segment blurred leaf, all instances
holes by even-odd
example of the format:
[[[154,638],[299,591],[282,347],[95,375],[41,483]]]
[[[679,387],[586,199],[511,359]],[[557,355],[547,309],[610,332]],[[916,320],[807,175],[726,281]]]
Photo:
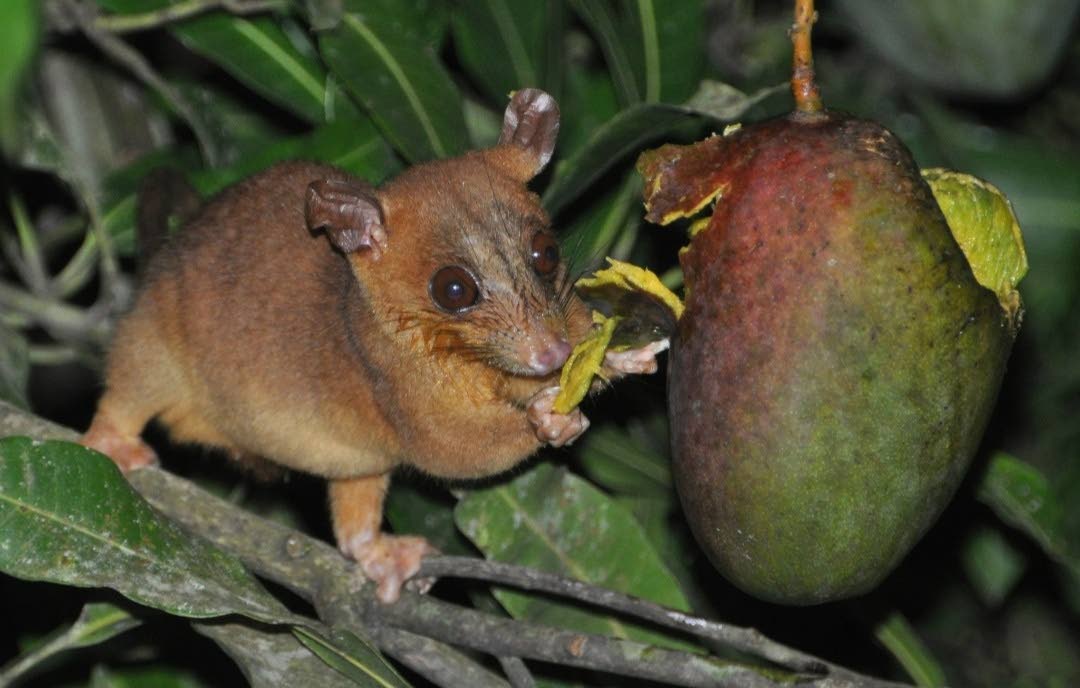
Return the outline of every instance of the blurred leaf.
[[[322,126],[307,135],[270,142],[258,152],[245,157],[235,165],[225,168],[209,169],[192,174],[192,182],[203,195],[216,193],[229,185],[283,161],[297,159],[325,162],[341,168],[374,184],[381,182],[399,169],[400,165],[372,123],[365,119],[349,121],[343,120]]]
[[[411,162],[452,156],[464,151],[467,142],[461,95],[443,66],[425,45],[417,27],[419,18],[410,6],[385,0],[350,0],[345,4],[348,10],[338,28],[322,33],[319,40],[321,53],[333,72],[355,99],[362,104],[397,150]]]
[[[459,502],[454,514],[459,527],[488,558],[533,567],[642,597],[680,610],[689,606],[673,574],[667,569],[630,512],[586,482],[563,469],[541,464],[507,484],[473,492]],[[494,594],[512,616],[562,628],[569,628],[669,646],[691,647],[668,636],[574,605],[498,588]]]
[[[398,534],[420,534],[442,553],[450,555],[472,556],[475,551],[454,524],[454,500],[440,488],[429,485],[418,486],[396,479],[386,499],[386,519]],[[437,489],[441,494],[433,494]]]
[[[681,102],[691,94],[701,76],[704,62],[703,5],[697,0],[677,0],[660,3],[653,0],[635,0],[631,2],[614,2],[610,0],[571,0],[570,4],[597,39],[613,77],[620,100],[625,106],[646,102]]]
[[[318,61],[300,50],[294,44],[295,36],[287,36],[275,18],[267,16],[246,18],[220,11],[209,13],[171,25],[171,30],[189,48],[220,66],[254,91],[312,123],[317,123],[338,118],[355,119],[358,113],[349,100],[327,91],[327,74]],[[169,5],[168,0],[98,0],[105,9],[121,14],[151,11]]]
[[[210,168],[190,173],[190,181],[204,197],[219,192],[229,185],[285,160],[300,159],[324,162],[335,165],[374,184],[379,183],[400,169],[401,165],[369,119],[341,120],[323,126],[306,135],[267,142],[258,152],[243,156],[235,165],[222,168]],[[112,190],[103,215],[103,224],[114,239],[116,249],[123,255],[132,255],[134,251],[135,194],[138,180],[153,167],[167,164],[182,169],[190,169],[191,165],[182,152],[171,155],[156,155],[148,160],[141,160],[111,176],[106,185]]]
[[[562,97],[559,102],[561,117],[556,163],[556,174],[565,159],[574,155],[589,139],[596,130],[615,116],[620,109],[610,74],[606,71],[585,69],[567,69]]]
[[[544,205],[552,215],[556,215],[586,190],[609,169],[631,154],[637,152],[648,142],[661,138],[698,119],[696,114],[682,108],[660,104],[635,105],[621,112],[608,122],[596,130],[586,145],[557,168],[555,177],[543,196]]]
[[[1004,453],[998,453],[992,459],[979,487],[978,496],[979,500],[990,506],[1003,521],[1024,532],[1036,541],[1048,555],[1068,567],[1075,573],[1080,573],[1080,548],[1077,543],[1063,527],[1066,507],[1055,495],[1046,477],[1036,468]]]
[[[999,607],[1013,589],[1022,576],[1027,564],[1024,556],[1008,543],[999,531],[989,528],[980,528],[970,535],[964,543],[961,553],[963,569],[983,603],[993,608]]]
[[[204,541],[186,534],[155,511],[133,490],[109,458],[73,443],[54,441],[40,442],[22,437],[0,438],[0,539],[0,569],[12,576],[84,587],[109,587],[137,602],[180,616],[208,617],[234,613],[273,623],[296,619],[251,576],[238,561]]]
[[[954,97],[961,95],[1002,98],[1014,97],[1039,85],[1059,61],[1080,8],[1078,0],[1048,0],[1036,3],[1013,0],[910,0],[903,2],[888,0],[840,0],[839,7],[854,23],[858,37],[907,74]]]
[[[5,153],[11,153],[17,142],[18,109],[22,82],[38,44],[38,9],[35,0],[7,0],[0,4],[0,44],[5,48],[0,53],[0,146]]]
[[[700,112],[689,107],[660,104],[641,104],[625,109],[595,131],[585,146],[558,167],[555,178],[544,195],[544,205],[552,215],[556,215],[609,169],[630,154],[639,152],[646,143],[671,136],[689,126],[700,124],[703,115],[719,123],[736,120],[752,107],[775,92],[773,87],[750,94],[729,95],[723,107],[710,112]]]
[[[0,672],[0,684],[5,686],[13,683],[16,679],[51,657],[63,651],[85,647],[101,643],[141,624],[140,620],[133,617],[126,611],[109,603],[90,603],[85,605],[80,615],[71,626],[13,661]]]
[[[197,632],[212,639],[236,662],[251,688],[277,688],[285,686],[314,686],[330,688],[347,688],[358,684],[329,666],[305,647],[288,628],[259,627],[233,622],[201,622],[193,624]],[[382,685],[370,681],[359,685],[376,686]]]
[[[92,670],[89,683],[79,683],[77,688],[202,688],[204,685],[192,675],[172,668],[148,667],[107,667],[98,665]],[[75,685],[65,688],[75,688]]]
[[[571,274],[580,274],[597,268],[611,251],[612,247],[626,229],[628,222],[637,223],[638,219],[632,216],[632,211],[639,206],[641,180],[633,170],[626,172],[621,183],[596,195],[583,210],[573,214],[574,221],[562,231],[566,232],[561,241],[562,251]]]
[[[293,630],[299,641],[329,665],[358,685],[379,688],[408,688],[409,684],[387,663],[373,646],[348,631],[335,629],[327,636],[308,628],[299,627]]]
[[[590,479],[607,489],[619,495],[632,495],[659,498],[670,498],[673,483],[667,458],[647,451],[638,443],[634,441],[622,430],[610,424],[592,428],[582,438],[579,453],[583,469]]]
[[[7,328],[0,322],[0,399],[9,402],[22,409],[29,410],[28,393],[28,385],[30,369],[29,354],[29,348],[25,338],[20,332]]]
[[[548,6],[558,0],[534,0],[527,2],[508,0],[474,0],[469,2],[457,3],[452,18],[452,24],[455,49],[464,69],[476,82],[492,102],[503,105],[512,91],[527,87],[546,88],[543,72],[546,66],[550,32],[555,29],[549,25],[550,16]]]
[[[27,100],[28,110],[40,109],[40,114],[31,112],[27,116],[41,119],[33,125],[34,153],[42,157],[36,163],[55,166],[54,172],[81,195],[101,193],[104,178],[114,170],[142,154],[164,144],[168,137],[165,117],[151,106],[146,88],[104,61],[71,51],[47,47],[40,56],[35,74],[37,100]],[[196,115],[202,123],[202,112]]]
[[[914,630],[905,618],[898,612],[894,612],[875,629],[875,636],[901,664],[918,686],[925,688],[938,688],[944,686],[946,678],[943,669],[916,634]]]

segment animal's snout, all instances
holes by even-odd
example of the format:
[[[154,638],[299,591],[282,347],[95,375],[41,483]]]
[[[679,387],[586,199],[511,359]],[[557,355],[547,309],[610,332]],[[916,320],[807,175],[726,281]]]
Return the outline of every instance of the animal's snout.
[[[528,361],[529,367],[538,375],[545,375],[560,368],[566,361],[571,351],[571,346],[563,337],[548,341],[547,346],[542,346],[533,352]]]

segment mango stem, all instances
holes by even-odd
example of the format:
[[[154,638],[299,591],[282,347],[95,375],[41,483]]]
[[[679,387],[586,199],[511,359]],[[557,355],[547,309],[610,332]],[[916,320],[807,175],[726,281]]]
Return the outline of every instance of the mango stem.
[[[793,44],[793,71],[791,81],[792,92],[795,100],[796,111],[804,113],[820,113],[824,108],[815,79],[811,42],[811,27],[817,19],[813,0],[795,0],[794,23],[790,32]]]

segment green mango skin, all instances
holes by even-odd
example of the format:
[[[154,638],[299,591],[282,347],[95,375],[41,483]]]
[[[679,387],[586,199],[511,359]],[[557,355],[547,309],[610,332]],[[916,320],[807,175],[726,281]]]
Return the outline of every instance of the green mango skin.
[[[681,260],[689,296],[672,345],[668,389],[676,485],[692,531],[716,568],[741,589],[764,600],[804,606],[857,595],[877,586],[926,531],[953,495],[977,448],[996,399],[1014,335],[993,293],[979,286],[911,156],[895,136],[877,124],[830,113],[805,119],[795,114],[686,147],[672,164],[697,175],[708,166],[710,181],[725,187],[708,227],[696,235]]]

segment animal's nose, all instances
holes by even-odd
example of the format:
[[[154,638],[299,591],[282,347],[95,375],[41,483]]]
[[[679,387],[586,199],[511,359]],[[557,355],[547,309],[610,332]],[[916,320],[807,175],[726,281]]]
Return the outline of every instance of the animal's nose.
[[[571,351],[571,346],[566,340],[560,337],[541,349],[534,352],[530,358],[529,365],[537,375],[545,375],[561,367],[566,361]]]

